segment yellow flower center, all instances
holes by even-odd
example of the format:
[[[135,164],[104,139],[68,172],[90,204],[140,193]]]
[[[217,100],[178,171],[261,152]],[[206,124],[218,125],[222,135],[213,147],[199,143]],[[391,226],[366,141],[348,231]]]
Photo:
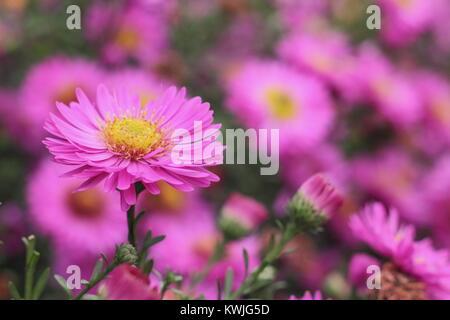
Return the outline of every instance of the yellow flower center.
[[[121,154],[124,158],[137,160],[143,157],[149,153],[160,148],[164,150],[168,148],[169,143],[166,138],[165,132],[159,128],[159,121],[150,121],[146,119],[146,111],[141,111],[140,117],[129,117],[131,116],[116,117],[112,120],[108,120],[102,131],[106,144],[109,150],[115,153]]]
[[[87,190],[74,193],[69,189],[67,198],[68,204],[71,209],[72,213],[78,217],[86,219],[94,219],[99,217],[103,214],[104,202],[102,196],[98,191],[94,189]]]
[[[278,120],[286,120],[292,118],[296,114],[297,110],[296,106],[292,98],[288,93],[282,90],[276,89],[271,89],[266,93],[266,97],[268,104],[269,109],[273,116]]]
[[[127,51],[133,51],[138,46],[139,40],[139,36],[136,31],[131,28],[127,27],[122,27],[118,32],[116,36],[116,43],[122,48]]]
[[[67,84],[60,88],[56,93],[55,97],[55,101],[65,103],[63,104],[69,105],[70,102],[73,102],[77,100],[76,93],[76,88],[80,86],[73,84]],[[52,103],[54,104],[53,100]]]

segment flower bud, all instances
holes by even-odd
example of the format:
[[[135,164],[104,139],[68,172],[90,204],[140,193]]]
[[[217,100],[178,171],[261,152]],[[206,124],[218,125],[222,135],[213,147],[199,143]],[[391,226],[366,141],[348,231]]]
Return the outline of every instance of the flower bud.
[[[323,174],[316,174],[308,179],[299,189],[288,205],[287,209],[291,218],[293,218],[301,229],[314,233],[320,230],[323,223],[339,209],[343,202],[343,198],[333,185],[328,180]]]
[[[233,193],[228,199],[222,208],[219,223],[222,230],[231,238],[238,238],[246,236],[258,227],[266,219],[268,214],[266,209],[262,204],[251,198],[238,193]]]
[[[117,259],[122,263],[136,264],[138,257],[136,249],[132,245],[128,243],[124,243],[119,246],[117,250]]]

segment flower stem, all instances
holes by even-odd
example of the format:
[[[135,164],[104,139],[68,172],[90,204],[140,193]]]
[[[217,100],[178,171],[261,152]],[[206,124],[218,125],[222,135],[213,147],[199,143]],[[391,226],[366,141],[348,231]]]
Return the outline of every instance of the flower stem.
[[[72,299],[75,300],[79,300],[90,290],[101,281],[121,263],[118,259],[114,259],[114,260],[111,264],[107,266],[105,270],[99,274],[87,284],[79,294]]]
[[[135,220],[135,215],[134,213],[135,209],[135,205],[131,206],[127,212],[128,232],[128,241],[132,246],[136,248],[136,242],[135,229],[136,225]]]
[[[295,225],[289,222],[281,237],[280,241],[272,248],[269,251],[264,258],[262,262],[249,276],[234,293],[230,295],[229,299],[234,300],[245,294],[249,290],[253,287],[254,284],[258,281],[259,277],[266,267],[273,264],[281,255],[286,244],[294,238],[298,233],[295,229]]]

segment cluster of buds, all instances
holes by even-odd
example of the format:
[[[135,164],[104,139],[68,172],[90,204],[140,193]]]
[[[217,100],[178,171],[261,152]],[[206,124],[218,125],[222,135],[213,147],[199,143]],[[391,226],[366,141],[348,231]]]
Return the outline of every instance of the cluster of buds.
[[[322,225],[340,208],[343,203],[343,198],[342,196],[323,174],[316,174],[307,180],[299,189],[287,206],[287,210],[290,217],[299,231],[303,231],[313,233],[317,233],[322,229]]]
[[[123,243],[125,244],[121,244],[117,249],[117,252],[116,257],[120,263],[128,263],[133,265],[136,264],[136,263],[138,259],[138,255],[136,250],[134,246],[128,243]]]

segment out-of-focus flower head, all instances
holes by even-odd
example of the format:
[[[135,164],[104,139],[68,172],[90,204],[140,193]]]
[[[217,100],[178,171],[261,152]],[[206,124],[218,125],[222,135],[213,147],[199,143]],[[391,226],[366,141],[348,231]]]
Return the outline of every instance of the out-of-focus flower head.
[[[258,129],[280,129],[280,153],[299,151],[317,146],[329,132],[334,116],[334,110],[328,93],[320,81],[310,76],[298,73],[282,63],[271,61],[252,61],[245,64],[230,80],[227,87],[227,94],[226,105],[246,127]]]
[[[197,287],[197,291],[204,293],[207,299],[217,299],[217,281],[224,283],[227,271],[230,268],[233,272],[233,278],[232,289],[236,290],[245,278],[245,265],[243,255],[243,250],[247,250],[248,260],[248,272],[252,272],[260,263],[259,252],[261,248],[259,238],[256,236],[250,236],[237,241],[232,241],[227,244],[224,249],[224,255],[221,260],[214,264],[207,276]]]
[[[158,61],[167,48],[168,45],[167,22],[165,18],[162,14],[143,9],[142,7],[135,5],[125,5],[125,7],[114,7],[106,3],[100,2],[95,2],[89,10],[86,17],[87,33],[87,37],[93,41],[97,42],[101,39],[106,39],[101,49],[102,56],[107,63],[116,64],[124,63],[129,59],[133,59],[146,66],[152,65]]]
[[[375,258],[367,254],[358,253],[352,256],[348,268],[348,280],[350,284],[357,288],[360,294],[368,294],[367,280],[371,273],[367,271],[370,271],[369,267],[374,266],[380,267],[380,262]]]
[[[448,299],[450,295],[450,253],[446,250],[438,250],[434,249],[429,239],[414,242],[415,232],[414,226],[408,225],[401,225],[396,211],[392,209],[388,212],[381,203],[374,203],[366,206],[360,214],[351,217],[350,226],[356,237],[364,241],[373,249],[388,260],[381,268],[381,288],[374,293],[380,299]]]
[[[321,22],[321,20],[324,20],[328,9],[328,0],[274,0],[282,26],[288,30],[299,30]]]
[[[224,232],[233,238],[237,237],[238,238],[247,235],[261,225],[268,217],[268,213],[266,209],[262,204],[251,198],[238,193],[233,193],[227,200],[221,210],[220,225]]]
[[[402,46],[411,44],[421,34],[426,30],[430,28],[434,18],[438,11],[440,0],[433,1],[411,0],[377,0],[377,3],[380,5],[382,14],[382,26],[381,30],[382,38],[388,43],[395,46]]]
[[[160,192],[157,183],[161,180],[182,191],[192,191],[196,187],[205,187],[218,180],[217,176],[208,171],[203,167],[220,164],[223,146],[216,141],[219,125],[212,124],[213,114],[208,103],[203,103],[199,97],[187,99],[185,89],[177,90],[174,86],[168,89],[156,99],[141,107],[141,98],[124,89],[112,92],[102,85],[98,88],[96,105],[92,104],[82,90],[76,90],[78,102],[72,102],[70,108],[61,103],[56,103],[62,118],[51,113],[45,127],[55,138],[47,138],[44,142],[57,162],[71,166],[72,170],[65,175],[84,179],[84,183],[79,187],[78,191],[86,190],[104,181],[104,191],[111,192],[118,189],[120,193],[122,209],[126,210],[136,203],[135,183],[141,182],[149,193],[156,194]],[[200,123],[204,132],[215,133],[200,141],[201,152],[196,151],[192,158],[193,149],[198,147],[199,142],[195,141],[186,142],[186,133],[188,138],[194,134],[195,126]],[[178,145],[185,152],[175,160],[172,150]],[[175,139],[171,136],[174,130],[183,130],[183,139]],[[205,148],[213,146],[213,152],[203,152]]]
[[[398,208],[403,217],[415,223],[427,223],[422,200],[419,196],[420,191],[420,187],[419,183],[422,175],[422,167],[407,153],[398,147],[389,147],[379,151],[372,155],[362,155],[354,159],[352,163],[353,179],[356,184],[364,191],[370,195],[394,205]]]
[[[113,90],[120,90],[124,88],[135,94],[140,96],[140,106],[144,106],[155,99],[162,94],[167,86],[166,81],[159,79],[154,75],[141,69],[135,69],[129,68],[127,69],[117,70],[108,75],[107,79],[104,83]]]
[[[423,191],[422,201],[425,203],[427,212],[428,212],[427,219],[432,228],[434,237],[439,244],[444,246],[450,249],[450,200],[449,196],[450,184],[450,155],[446,154],[440,158],[426,175],[421,184],[421,188]]]
[[[155,262],[155,268],[158,270],[165,270],[169,268],[173,271],[185,276],[202,269],[214,253],[217,244],[220,239],[220,234],[216,228],[214,218],[214,214],[207,204],[199,199],[197,199],[183,211],[178,214],[170,214],[170,212],[159,211],[151,212],[143,223],[143,229],[150,230],[154,236],[161,235],[166,235],[165,240],[151,248],[151,254],[156,257]]]
[[[26,147],[32,151],[39,150],[42,146],[40,142],[44,136],[45,131],[42,129],[50,111],[58,114],[56,106],[56,102],[62,102],[68,109],[71,102],[76,101],[75,88],[81,88],[87,96],[94,97],[96,88],[103,78],[103,72],[97,65],[93,63],[80,58],[73,59],[66,57],[58,56],[49,58],[33,66],[28,72],[23,82],[18,95],[18,105],[11,105],[8,110],[14,122],[10,124],[14,132],[19,136],[16,138],[23,142]]]
[[[98,187],[80,192],[74,193],[81,180],[68,179],[60,177],[65,168],[49,160],[43,160],[39,165],[34,173],[30,176],[27,188],[27,200],[32,220],[40,233],[50,236],[51,240],[58,246],[67,250],[98,256],[99,253],[107,253],[113,250],[116,244],[126,241],[127,230],[125,213],[121,211],[117,194],[104,192]]]
[[[148,276],[143,273],[140,269],[126,263],[119,266],[111,272],[110,277],[101,282],[98,292],[99,295],[109,300],[158,300],[161,298],[158,286],[153,286]]]
[[[421,119],[423,115],[423,106],[421,98],[415,87],[411,76],[405,72],[394,67],[386,57],[371,43],[365,43],[360,46],[358,56],[358,69],[360,74],[357,78],[363,87],[363,93],[374,106],[388,121],[402,129],[415,123]]]

